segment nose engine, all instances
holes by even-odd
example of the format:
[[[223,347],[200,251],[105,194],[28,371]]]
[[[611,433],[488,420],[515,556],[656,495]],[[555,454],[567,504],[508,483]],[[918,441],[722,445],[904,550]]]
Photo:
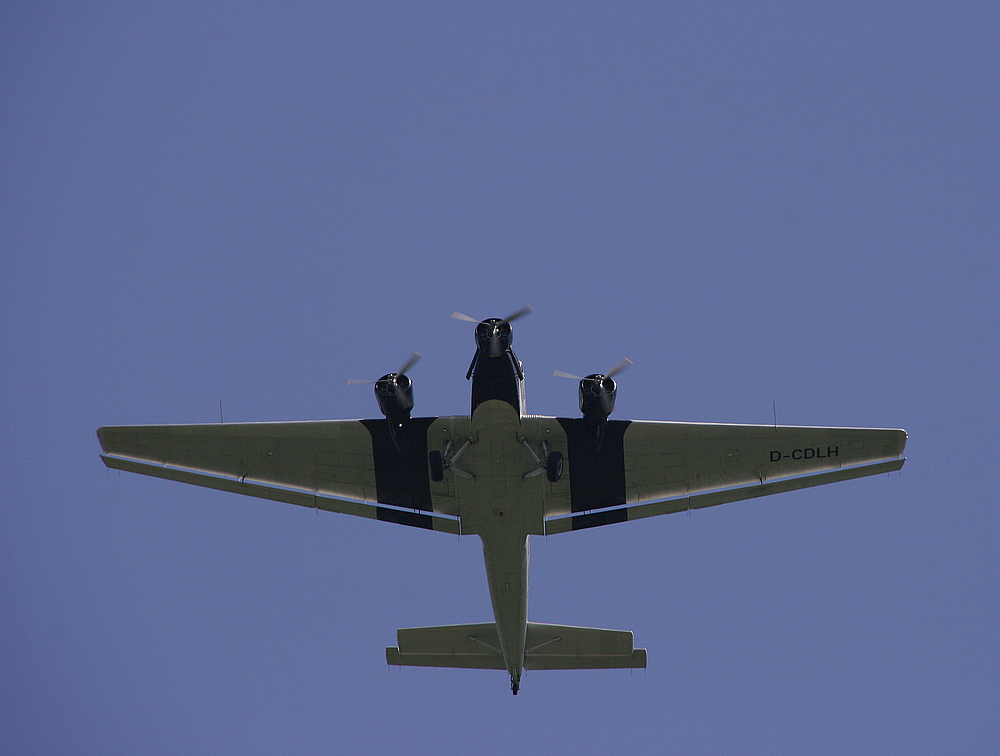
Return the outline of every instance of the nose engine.
[[[457,312],[450,317],[476,324],[474,335],[477,347],[466,375],[467,380],[474,378],[472,389],[472,411],[488,400],[499,400],[507,402],[520,413],[524,412],[523,370],[511,347],[512,339],[512,322],[532,312],[532,307],[525,307],[503,319],[495,318],[479,320]]]
[[[478,349],[489,357],[498,357],[507,352],[512,342],[512,327],[507,320],[492,318],[478,323],[475,332],[475,336]]]

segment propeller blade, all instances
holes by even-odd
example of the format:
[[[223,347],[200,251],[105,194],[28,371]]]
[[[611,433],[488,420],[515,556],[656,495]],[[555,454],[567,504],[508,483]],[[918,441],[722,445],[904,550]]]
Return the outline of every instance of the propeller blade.
[[[397,375],[404,374],[417,363],[422,356],[422,354],[413,351],[409,358],[397,372]]]
[[[503,320],[509,323],[533,312],[533,308],[529,306],[525,306],[525,307],[508,316]]]
[[[396,375],[404,374],[416,364],[423,355],[414,351],[407,360],[396,373]],[[378,381],[363,379],[347,379],[347,385],[360,385],[376,383]]]
[[[625,358],[614,366],[605,376],[610,378],[619,373],[623,371],[634,363],[630,360]]]
[[[529,306],[525,306],[525,307],[513,313],[502,320],[505,322],[509,323],[533,312],[533,308]],[[462,313],[457,312],[453,312],[450,317],[456,319],[477,324],[483,321],[471,317]]]
[[[631,360],[625,358],[614,366],[609,372],[605,374],[605,377],[610,378],[626,369],[633,364]],[[556,377],[578,380],[583,380],[583,377],[558,370],[555,370],[553,374]]]

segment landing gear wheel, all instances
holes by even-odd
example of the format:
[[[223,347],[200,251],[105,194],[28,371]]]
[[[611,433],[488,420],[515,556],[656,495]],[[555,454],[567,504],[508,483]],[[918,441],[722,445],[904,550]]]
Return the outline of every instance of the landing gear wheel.
[[[559,481],[563,472],[563,456],[561,452],[553,451],[549,455],[546,461],[546,476],[549,482],[555,483]]]
[[[511,679],[511,686],[512,694],[516,696],[519,690],[519,681]]]
[[[429,453],[429,460],[430,472],[432,481],[439,482],[443,480],[444,474],[444,466],[442,454],[440,451],[434,450]]]

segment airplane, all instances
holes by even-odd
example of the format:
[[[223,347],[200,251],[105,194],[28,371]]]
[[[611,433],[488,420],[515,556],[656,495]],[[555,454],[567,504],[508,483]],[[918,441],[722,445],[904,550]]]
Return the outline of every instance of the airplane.
[[[579,377],[580,418],[526,415],[523,367],[512,349],[512,322],[532,311],[527,307],[504,318],[478,320],[455,312],[453,317],[475,323],[476,350],[466,378],[471,381],[471,414],[445,417],[413,417],[413,384],[406,372],[420,355],[415,354],[402,368],[375,381],[374,391],[383,418],[358,420],[128,426],[102,427],[97,432],[106,467],[215,489],[452,534],[476,534],[481,540],[494,617],[493,622],[399,629],[396,646],[385,648],[389,665],[494,669],[508,672],[512,694],[518,695],[523,670],[646,668],[646,649],[633,647],[633,632],[530,622],[527,610],[530,535],[551,535],[695,509],[899,470],[907,437],[905,430],[885,429],[611,420],[618,388],[613,376],[629,365],[627,359],[606,373]]]

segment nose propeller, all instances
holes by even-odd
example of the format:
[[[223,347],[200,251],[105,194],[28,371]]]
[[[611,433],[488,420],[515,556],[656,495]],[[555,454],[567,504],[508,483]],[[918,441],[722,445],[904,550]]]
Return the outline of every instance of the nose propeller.
[[[473,376],[478,362],[482,356],[492,359],[498,358],[503,355],[508,355],[519,380],[523,380],[523,374],[519,363],[511,350],[512,331],[511,322],[533,312],[533,308],[526,306],[502,319],[492,318],[484,320],[479,320],[459,312],[452,313],[452,318],[477,324],[475,331],[475,337],[477,349],[466,376],[467,380]]]
[[[512,322],[520,318],[533,312],[533,308],[526,306],[525,307],[513,313],[500,321],[508,323]],[[478,323],[483,323],[487,321],[474,318],[459,312],[455,312],[449,317],[467,322]]]

